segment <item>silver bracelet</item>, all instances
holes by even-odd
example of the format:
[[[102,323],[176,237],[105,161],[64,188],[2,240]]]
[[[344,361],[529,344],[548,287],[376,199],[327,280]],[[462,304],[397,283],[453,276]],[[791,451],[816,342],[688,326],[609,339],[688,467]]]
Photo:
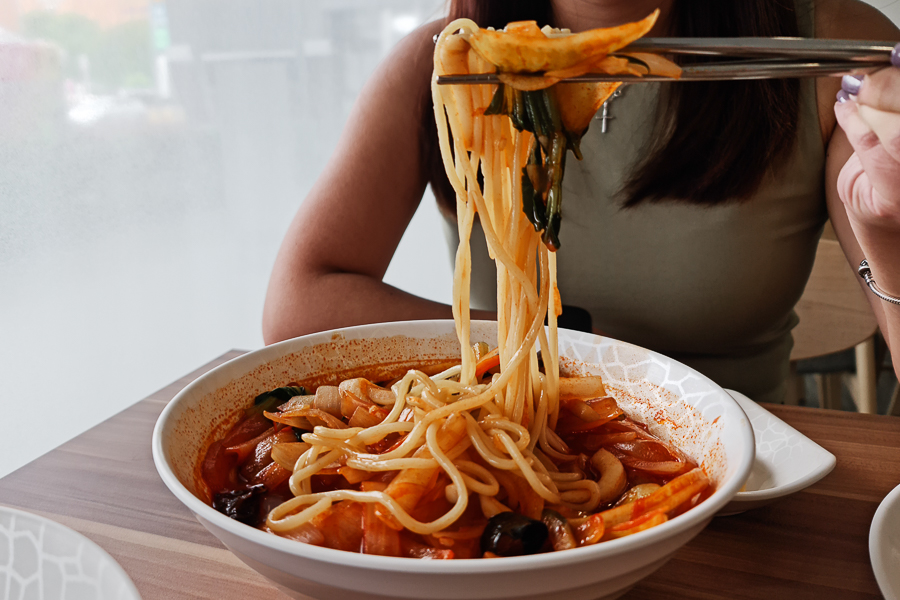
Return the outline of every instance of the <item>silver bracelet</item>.
[[[873,277],[868,263],[866,259],[863,259],[858,268],[858,273],[864,280],[873,293],[879,298],[887,302],[900,305],[900,298],[891,296],[882,291],[876,284]]]

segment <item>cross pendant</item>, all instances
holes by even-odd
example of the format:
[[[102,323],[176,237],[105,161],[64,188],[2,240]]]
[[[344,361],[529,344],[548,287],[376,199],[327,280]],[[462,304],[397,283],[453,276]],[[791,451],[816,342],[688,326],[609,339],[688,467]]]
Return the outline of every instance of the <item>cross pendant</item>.
[[[609,104],[621,95],[621,89],[618,89],[603,103],[601,115],[597,117],[601,122],[601,133],[605,134],[608,130],[608,122],[616,118],[609,114]]]

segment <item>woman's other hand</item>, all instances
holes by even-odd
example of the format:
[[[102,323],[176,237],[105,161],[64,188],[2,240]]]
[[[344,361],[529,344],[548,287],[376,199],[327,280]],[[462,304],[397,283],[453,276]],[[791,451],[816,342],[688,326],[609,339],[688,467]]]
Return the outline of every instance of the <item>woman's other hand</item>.
[[[837,183],[838,192],[852,222],[861,226],[900,230],[900,43],[893,49],[892,66],[860,78],[845,76],[842,90],[838,93],[835,114],[855,151],[840,171]]]

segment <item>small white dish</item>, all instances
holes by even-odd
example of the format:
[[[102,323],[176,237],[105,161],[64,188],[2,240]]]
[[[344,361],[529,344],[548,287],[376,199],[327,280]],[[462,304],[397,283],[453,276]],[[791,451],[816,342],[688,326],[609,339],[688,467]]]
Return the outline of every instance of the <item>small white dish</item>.
[[[92,541],[71,529],[46,518],[13,508],[0,506],[0,598],[7,600],[140,600],[140,596],[133,583],[120,565]]]
[[[756,457],[749,477],[744,486],[725,507],[718,512],[717,516],[733,515],[762,506],[811,486],[832,471],[836,463],[835,456],[783,421],[744,395],[732,390],[726,390],[737,402],[747,415],[754,432],[756,447]]]
[[[874,515],[869,535],[869,550],[873,571],[878,585],[886,600],[900,600],[900,484],[883,499]]]

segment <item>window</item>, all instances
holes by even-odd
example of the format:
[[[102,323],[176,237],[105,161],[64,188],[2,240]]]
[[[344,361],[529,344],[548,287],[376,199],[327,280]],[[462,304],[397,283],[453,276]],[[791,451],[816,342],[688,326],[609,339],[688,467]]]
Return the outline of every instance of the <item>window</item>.
[[[185,0],[168,3],[157,0],[20,0],[0,6],[0,338],[0,381],[6,414],[0,421],[0,477],[229,349],[261,347],[261,312],[269,271],[288,223],[327,159],[358,91],[377,63],[400,38],[420,24],[440,16],[444,3],[436,0]],[[433,299],[450,301],[450,267],[445,247],[436,247],[430,260],[420,250],[436,242],[418,229],[417,252],[404,252],[406,237],[387,277],[391,283]],[[405,262],[439,267],[432,282],[409,278]],[[426,198],[416,218],[427,227],[439,227],[433,201]]]

